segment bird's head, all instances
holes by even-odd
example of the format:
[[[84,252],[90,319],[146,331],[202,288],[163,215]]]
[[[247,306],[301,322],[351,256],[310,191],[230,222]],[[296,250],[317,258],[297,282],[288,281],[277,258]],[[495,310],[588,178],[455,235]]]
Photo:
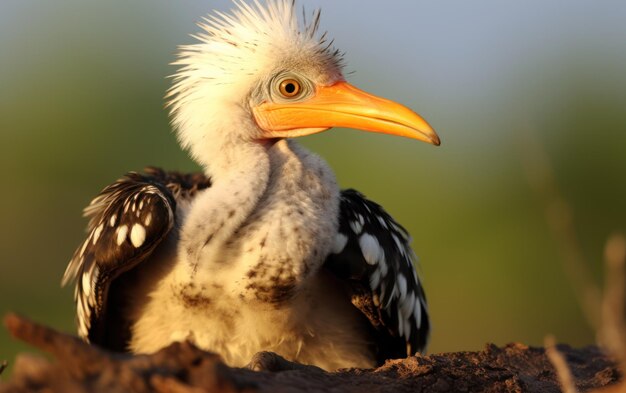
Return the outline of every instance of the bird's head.
[[[268,0],[265,6],[255,0],[252,6],[239,0],[231,14],[215,13],[199,24],[203,31],[193,37],[199,42],[181,47],[179,58],[174,64],[180,67],[174,77],[174,84],[168,93],[168,104],[171,110],[172,121],[181,142],[200,163],[204,161],[208,145],[220,140],[222,145],[244,141],[265,141],[313,134],[334,127],[345,127],[408,137],[439,145],[439,138],[427,122],[411,110],[392,101],[369,94],[347,83],[342,73],[343,54],[334,47],[325,34],[319,34],[319,10],[314,13],[309,23],[297,18],[294,0]]]

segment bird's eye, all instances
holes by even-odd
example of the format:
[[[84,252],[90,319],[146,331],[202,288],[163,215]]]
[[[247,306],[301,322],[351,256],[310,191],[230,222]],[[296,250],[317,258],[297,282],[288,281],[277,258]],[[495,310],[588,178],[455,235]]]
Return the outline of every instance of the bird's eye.
[[[301,93],[302,89],[300,82],[292,78],[288,78],[281,81],[279,85],[279,91],[282,96],[286,98],[293,98],[297,96]]]

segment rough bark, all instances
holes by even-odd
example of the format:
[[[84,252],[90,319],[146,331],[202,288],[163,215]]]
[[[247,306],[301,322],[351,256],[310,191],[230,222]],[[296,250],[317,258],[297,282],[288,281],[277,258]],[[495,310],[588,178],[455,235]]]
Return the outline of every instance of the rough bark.
[[[15,315],[5,317],[5,324],[13,336],[51,354],[55,361],[32,355],[18,355],[10,380],[0,384],[0,393],[42,391],[51,392],[93,392],[97,391],[118,392],[172,392],[176,393],[201,392],[474,392],[559,392],[558,378],[543,349],[513,343],[501,348],[489,343],[483,351],[437,354],[390,361],[378,369],[348,369],[330,373],[317,368],[281,363],[286,371],[270,372],[227,367],[217,355],[203,351],[188,343],[176,343],[152,355],[135,356],[109,352],[85,343],[75,337],[58,332]],[[619,373],[614,363],[596,347],[575,349],[559,344],[559,349],[565,357],[579,391],[586,391],[613,384],[619,379]]]

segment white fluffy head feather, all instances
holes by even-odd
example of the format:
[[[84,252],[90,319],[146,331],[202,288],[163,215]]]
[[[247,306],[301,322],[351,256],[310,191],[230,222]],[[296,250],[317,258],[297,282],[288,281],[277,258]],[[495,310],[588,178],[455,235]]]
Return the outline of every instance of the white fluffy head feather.
[[[342,79],[342,55],[323,34],[319,34],[319,10],[315,11],[309,23],[297,17],[295,0],[268,0],[264,6],[257,0],[250,4],[237,0],[230,14],[215,12],[200,23],[202,32],[193,36],[199,42],[189,45],[181,46],[178,60],[172,63],[180,67],[174,77],[174,83],[167,96],[173,123],[183,147],[189,149],[193,157],[202,164],[206,164],[213,146],[217,149],[223,149],[224,145],[238,141],[255,139],[260,131],[251,115],[250,106],[271,99],[268,84],[278,73],[291,72],[301,75],[313,84],[330,84]]]

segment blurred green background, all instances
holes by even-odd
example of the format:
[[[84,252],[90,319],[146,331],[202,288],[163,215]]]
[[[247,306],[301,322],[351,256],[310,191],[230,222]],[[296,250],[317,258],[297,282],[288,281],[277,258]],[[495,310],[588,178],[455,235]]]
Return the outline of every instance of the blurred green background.
[[[322,25],[347,54],[349,81],[366,90],[403,102],[421,113],[438,130],[443,142],[439,148],[409,140],[348,130],[336,130],[302,139],[303,143],[330,161],[343,187],[355,187],[387,208],[412,234],[424,278],[434,325],[430,352],[480,349],[487,341],[502,344],[514,341],[540,346],[545,334],[554,333],[559,341],[579,346],[594,342],[594,334],[586,324],[572,288],[561,267],[559,253],[544,216],[541,199],[529,186],[522,161],[529,153],[520,142],[532,131],[549,154],[558,186],[573,209],[577,234],[593,280],[600,281],[603,244],[610,233],[626,227],[626,3],[617,1],[591,2],[578,0],[507,2],[495,1],[397,2],[384,6],[379,1],[300,1],[308,10],[322,6]],[[1,0],[0,5],[0,221],[0,315],[12,309],[65,331],[74,332],[72,290],[58,286],[68,259],[84,236],[81,210],[100,189],[127,171],[154,165],[185,171],[197,168],[178,147],[169,126],[163,98],[177,45],[194,41],[187,35],[198,30],[194,23],[212,9],[231,9],[229,1],[169,1]],[[12,360],[16,352],[28,348],[11,340],[0,328],[0,359]]]

